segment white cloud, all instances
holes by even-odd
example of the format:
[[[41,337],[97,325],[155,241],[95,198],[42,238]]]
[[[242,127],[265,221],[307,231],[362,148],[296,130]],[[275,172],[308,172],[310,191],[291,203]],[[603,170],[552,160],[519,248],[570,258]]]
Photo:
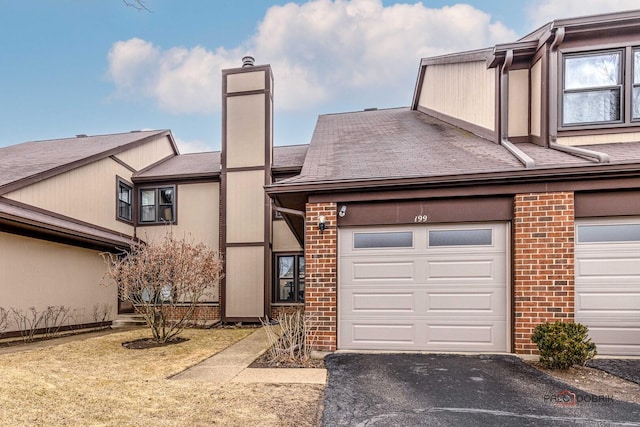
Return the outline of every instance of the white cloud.
[[[578,17],[604,13],[608,13],[638,9],[638,4],[637,0],[564,0],[560,1],[556,0],[540,0],[534,2],[528,9],[528,15],[534,27],[538,27],[548,22],[558,19]]]
[[[200,140],[184,140],[176,137],[176,143],[181,154],[194,153],[213,151],[213,147],[210,146],[207,142]]]
[[[141,96],[154,99],[160,108],[171,113],[192,113],[211,112],[219,108],[221,79],[220,69],[236,66],[237,52],[228,52],[222,49],[212,53],[199,45],[190,49],[182,47],[176,47],[163,51],[149,42],[136,38],[127,40],[114,43],[109,53],[109,74],[117,89],[116,96],[134,98]]]
[[[384,6],[381,0],[312,0],[302,4],[290,3],[269,8],[255,33],[241,46],[210,51],[200,46],[190,48],[180,47],[164,50],[144,40],[132,39],[115,43],[109,54],[109,72],[120,96],[141,96],[153,99],[161,109],[175,113],[208,112],[220,110],[220,69],[240,66],[241,57],[248,51],[255,56],[258,64],[271,63],[275,77],[275,105],[278,110],[317,109],[338,99],[355,105],[385,107],[409,104],[420,57],[485,47],[517,39],[517,35],[500,22],[494,22],[489,14],[465,4],[430,9],[421,3]]]

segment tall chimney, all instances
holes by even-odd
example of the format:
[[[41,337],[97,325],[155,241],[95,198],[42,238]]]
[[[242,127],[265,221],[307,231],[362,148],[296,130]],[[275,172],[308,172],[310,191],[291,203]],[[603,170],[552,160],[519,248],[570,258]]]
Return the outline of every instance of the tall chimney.
[[[223,126],[221,164],[221,250],[224,254],[226,269],[222,284],[222,320],[231,322],[256,321],[268,314],[272,264],[271,243],[272,238],[271,203],[264,190],[264,186],[271,184],[271,171],[273,146],[273,76],[269,65],[254,66],[254,57],[247,56],[242,59],[242,67],[222,71],[222,120]]]

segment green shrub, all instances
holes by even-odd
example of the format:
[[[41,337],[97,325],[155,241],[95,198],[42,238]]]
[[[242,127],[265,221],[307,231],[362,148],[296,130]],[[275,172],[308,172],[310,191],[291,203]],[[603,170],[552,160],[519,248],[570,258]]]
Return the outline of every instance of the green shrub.
[[[531,336],[531,340],[536,343],[540,353],[540,362],[545,368],[554,369],[567,369],[575,365],[583,365],[597,354],[596,345],[588,337],[588,328],[580,323],[573,323],[556,321],[555,323],[546,322],[538,325]]]

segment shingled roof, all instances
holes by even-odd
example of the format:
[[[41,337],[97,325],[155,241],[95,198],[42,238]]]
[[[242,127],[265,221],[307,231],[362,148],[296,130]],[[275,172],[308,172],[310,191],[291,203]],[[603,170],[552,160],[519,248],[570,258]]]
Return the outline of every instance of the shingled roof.
[[[172,157],[158,164],[153,165],[138,172],[133,175],[134,181],[144,181],[164,179],[203,178],[219,176],[221,168],[220,165],[220,152],[204,152],[202,153],[190,153]]]
[[[319,116],[302,172],[299,176],[288,181],[303,182],[353,180],[445,175],[456,175],[464,173],[517,170],[525,168],[511,153],[501,146],[420,112],[404,108]]]
[[[367,186],[379,181],[411,179],[464,180],[464,176],[479,175],[487,176],[499,174],[503,176],[553,174],[559,169],[600,167],[612,169],[619,165],[637,164],[640,160],[640,142],[631,142],[623,144],[602,144],[582,147],[609,155],[610,163],[600,164],[586,158],[530,143],[521,143],[516,145],[535,161],[535,167],[527,169],[513,154],[501,145],[444,122],[427,114],[407,108],[391,109],[324,115],[319,118],[300,174],[271,186],[271,190],[284,189],[290,185],[297,186],[310,184],[317,188],[359,182]]]
[[[19,182],[40,178],[44,179],[74,168],[93,162],[133,147],[155,137],[166,135],[173,141],[169,130],[154,130],[95,136],[81,136],[69,138],[28,142],[11,146],[0,148],[0,195],[19,187]]]

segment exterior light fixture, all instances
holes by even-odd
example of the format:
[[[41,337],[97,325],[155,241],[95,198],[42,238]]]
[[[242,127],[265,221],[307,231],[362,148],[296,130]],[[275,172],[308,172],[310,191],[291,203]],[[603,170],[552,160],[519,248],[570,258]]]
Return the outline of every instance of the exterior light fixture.
[[[319,229],[322,234],[326,228],[326,219],[324,215],[320,215],[318,218],[318,229]]]

